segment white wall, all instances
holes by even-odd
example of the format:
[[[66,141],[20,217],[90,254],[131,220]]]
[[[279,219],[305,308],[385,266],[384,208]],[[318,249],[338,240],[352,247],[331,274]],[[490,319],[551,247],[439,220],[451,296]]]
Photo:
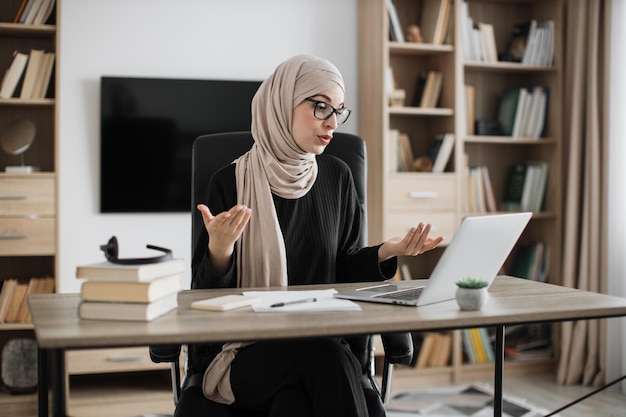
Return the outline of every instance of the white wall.
[[[356,0],[97,0],[63,0],[61,4],[59,62],[60,87],[59,98],[59,158],[57,168],[59,175],[59,292],[77,292],[81,282],[74,278],[76,265],[104,260],[99,247],[115,234],[120,242],[120,256],[150,256],[152,251],[145,249],[147,243],[172,248],[175,256],[190,261],[190,215],[179,213],[158,215],[152,214],[99,214],[99,80],[102,75],[223,79],[264,79],[284,59],[299,53],[311,53],[327,58],[337,65],[346,79],[349,107],[356,109],[357,93],[357,33]],[[358,116],[354,115],[341,130],[355,133]],[[189,285],[191,271],[187,271],[182,283]]]

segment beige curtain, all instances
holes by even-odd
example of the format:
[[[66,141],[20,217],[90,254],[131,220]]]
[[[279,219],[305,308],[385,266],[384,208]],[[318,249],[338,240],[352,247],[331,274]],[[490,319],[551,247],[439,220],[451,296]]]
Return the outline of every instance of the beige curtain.
[[[565,0],[564,109],[564,163],[565,167],[564,234],[563,259],[562,263],[563,285],[596,292],[606,292],[607,280],[606,242],[607,238],[606,215],[606,161],[607,137],[603,123],[603,115],[606,110],[604,95],[605,53],[605,28],[608,24],[604,12],[605,0]],[[605,378],[606,350],[605,321],[592,321],[564,322],[560,327],[560,343],[557,382],[563,384],[603,385]]]

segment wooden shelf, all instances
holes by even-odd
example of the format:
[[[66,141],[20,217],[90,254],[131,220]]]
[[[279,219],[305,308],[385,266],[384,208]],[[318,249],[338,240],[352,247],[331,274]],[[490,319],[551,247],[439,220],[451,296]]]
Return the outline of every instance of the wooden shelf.
[[[510,166],[528,161],[545,160],[549,165],[549,178],[543,210],[534,214],[520,241],[541,240],[550,248],[549,281],[559,284],[562,235],[562,110],[563,9],[560,0],[452,0],[452,37],[443,45],[393,42],[389,40],[389,22],[385,0],[359,0],[359,82],[360,104],[359,133],[366,139],[368,148],[368,204],[370,243],[374,244],[389,238],[391,233],[403,229],[402,221],[435,221],[452,228],[451,237],[464,216],[471,215],[485,215],[491,213],[469,213],[467,173],[470,166],[487,166],[497,202],[504,200]],[[493,25],[498,53],[507,47],[513,26],[523,21],[552,19],[556,30],[554,38],[554,64],[548,67],[522,64],[517,62],[466,62],[464,49],[467,45],[462,32],[462,9],[466,5],[474,21]],[[545,136],[539,139],[468,135],[465,84],[472,84],[475,88],[475,120],[497,120],[500,97],[505,90],[514,87],[537,85],[549,87]],[[391,141],[390,129],[409,134],[414,157],[427,155],[435,133],[454,133],[455,143],[452,158],[443,174],[416,172],[398,172],[394,160],[396,150]],[[493,374],[493,364],[477,365],[462,363],[461,335],[455,331],[453,339],[453,358],[450,366],[430,369],[406,369],[398,367],[397,375],[409,374],[428,383],[450,383]],[[421,88],[418,76],[432,70],[443,73],[443,86],[438,108],[390,107],[386,81],[388,75],[393,74],[394,88],[405,90],[406,103],[417,102]],[[420,10],[425,0],[392,0],[404,30],[411,24],[420,25]],[[400,259],[410,267],[413,276],[429,276],[442,250],[414,259]],[[399,206],[395,194],[406,194],[406,190],[430,192],[432,206],[421,205],[419,200]],[[526,369],[539,369],[550,364],[545,362],[517,363],[507,361],[504,372],[522,372]]]
[[[0,23],[0,36],[34,37],[54,37],[56,34],[56,25],[37,25],[13,23]]]

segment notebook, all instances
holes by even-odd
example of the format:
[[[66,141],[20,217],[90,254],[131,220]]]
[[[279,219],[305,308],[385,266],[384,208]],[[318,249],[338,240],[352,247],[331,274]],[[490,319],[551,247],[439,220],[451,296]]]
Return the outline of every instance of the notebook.
[[[532,212],[516,213],[465,217],[455,235],[436,265],[426,285],[410,281],[384,283],[357,289],[338,292],[335,297],[359,301],[365,301],[414,306],[419,306],[454,299],[456,290],[456,281],[467,276],[478,277],[492,283],[531,218]]]

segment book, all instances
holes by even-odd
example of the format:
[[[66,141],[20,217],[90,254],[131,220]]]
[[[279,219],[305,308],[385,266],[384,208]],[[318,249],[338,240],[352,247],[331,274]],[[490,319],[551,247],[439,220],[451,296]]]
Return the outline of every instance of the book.
[[[19,311],[24,300],[26,295],[28,286],[28,282],[24,281],[18,280],[13,291],[13,294],[5,316],[5,323],[14,323],[18,322],[19,316]]]
[[[33,92],[35,85],[35,83],[43,66],[44,54],[44,50],[32,49],[30,52],[30,58],[29,58],[25,73],[21,91],[20,94],[20,98],[25,99],[33,98]]]
[[[435,161],[441,149],[444,140],[445,134],[446,133],[439,133],[434,136],[434,137],[429,149],[427,153],[427,157],[433,162]]]
[[[83,300],[94,301],[127,302],[148,303],[156,300],[164,296],[181,290],[180,279],[180,274],[175,274],[153,280],[149,282],[122,282],[108,281],[88,280],[83,283],[81,287],[81,296]]]
[[[427,332],[422,334],[422,341],[421,346],[417,355],[416,368],[425,368],[429,366],[429,362],[437,340],[439,334],[434,332]]]
[[[46,23],[52,13],[54,9],[55,4],[55,0],[43,0],[43,1],[38,11],[33,20],[33,24],[38,25]]]
[[[148,282],[161,277],[180,273],[185,270],[185,263],[183,259],[174,259],[166,261],[148,264],[134,265],[125,265],[115,264],[107,261],[85,265],[76,266],[76,277],[79,278],[116,281],[144,282]]]
[[[522,196],[526,174],[526,165],[522,163],[518,164],[515,164],[510,168],[506,184],[505,195],[504,199],[501,205],[501,209],[507,211],[519,211],[521,208],[521,204]]]
[[[439,71],[432,70],[427,72],[426,81],[424,87],[423,92],[421,96],[419,107],[423,107],[432,108],[437,107],[442,88],[443,82],[443,73]]]
[[[498,62],[498,54],[496,45],[493,25],[482,22],[478,22],[478,27],[481,37],[484,53],[485,51],[484,61],[489,62]]]
[[[399,151],[399,131],[396,129],[391,129],[388,131],[387,144],[386,148],[388,151],[387,155],[388,169],[387,167],[388,172],[398,172],[402,171],[401,166],[402,163]]]
[[[546,347],[520,351],[510,347],[505,346],[504,350],[505,356],[507,360],[519,362],[526,361],[531,361],[548,360],[552,359],[553,353],[551,347]]]
[[[484,192],[485,199],[487,206],[487,211],[492,212],[498,212],[498,206],[492,184],[491,180],[487,166],[480,166],[482,176]]]
[[[4,280],[2,287],[0,291],[0,323],[4,323],[7,312],[10,304],[11,304],[15,287],[17,283],[16,279],[12,278],[9,278]]]
[[[78,314],[81,319],[102,320],[133,321],[151,321],[177,308],[177,293],[172,293],[161,298],[149,303],[104,302],[96,301],[82,301],[79,305]]]
[[[399,143],[398,147],[400,154],[402,171],[413,171],[414,159],[415,159],[409,134],[404,132],[400,132],[398,137]]]
[[[520,278],[527,279],[531,279],[533,275],[533,265],[537,247],[535,242],[524,242],[519,245],[515,251],[509,275]]]
[[[475,135],[476,103],[476,93],[474,85],[466,85],[465,88],[466,112],[467,128],[467,135]]]
[[[434,40],[434,44],[442,44],[450,42],[452,26],[450,23],[453,7],[453,0],[445,0],[442,12],[440,29],[437,34],[437,36]]]
[[[447,27],[444,27],[449,7],[449,0],[423,0],[422,5],[419,22],[420,22],[420,31],[425,43],[440,44],[442,43]]]
[[[541,21],[531,20],[527,40],[527,44],[522,59],[522,63],[529,65],[542,66],[551,66],[553,61],[554,45],[554,20],[549,20]]]
[[[535,47],[536,49],[537,37],[537,24],[538,24],[537,20],[533,19],[528,24],[528,33],[527,37],[526,44],[522,58],[522,63],[528,65],[532,65],[532,57]]]
[[[433,161],[433,165],[432,172],[437,173],[445,172],[444,171],[449,161],[454,147],[455,137],[453,133],[445,133],[443,137],[442,143],[438,153],[436,157]]]
[[[35,84],[33,88],[32,98],[40,99],[45,98],[51,79],[52,74],[54,66],[55,54],[54,52],[46,52],[44,56],[41,69],[38,73],[37,79],[35,80]]]
[[[526,163],[526,173],[522,195],[521,204],[521,209],[525,211],[539,212],[542,208],[547,184],[549,166],[547,162],[541,161],[530,161]]]
[[[389,21],[390,40],[398,42],[405,42],[404,34],[400,22],[397,10],[392,0],[387,0],[387,9]]]
[[[464,1],[460,3],[460,16],[462,37],[463,43],[462,48],[463,52],[463,56],[466,61],[479,61],[478,55],[473,40],[472,35],[474,23],[472,18],[469,14],[469,7],[467,2]]]
[[[520,97],[523,89],[518,87],[505,90],[501,95],[498,110],[498,114],[497,118],[503,135],[508,136],[513,136],[513,134],[515,123],[518,117],[518,107],[520,104]]]
[[[487,211],[487,205],[482,175],[482,170],[480,166],[469,167],[469,182],[470,180],[469,189],[472,194],[470,194],[470,202],[469,206],[473,213],[483,213]]]
[[[466,355],[467,359],[469,363],[477,363],[477,354],[474,347],[472,343],[471,336],[468,329],[461,329],[461,334],[463,349]]]
[[[0,98],[9,98],[13,97],[26,67],[29,58],[27,54],[16,51],[15,50],[12,62],[3,80],[0,90]]]
[[[467,211],[471,213],[479,213],[479,210],[476,187],[477,187],[476,175],[476,171],[475,167],[467,167]]]
[[[486,327],[482,327],[477,329],[480,336],[480,340],[482,344],[482,348],[484,351],[487,362],[493,362],[495,359],[495,354],[493,346],[491,342],[491,338]]]
[[[54,293],[54,278],[50,277],[34,277],[29,280],[27,290],[23,301],[19,311],[17,320],[18,322],[27,323],[31,322],[31,316],[29,307],[27,299],[29,295],[33,294],[37,294]]]
[[[478,328],[469,328],[469,334],[471,341],[472,347],[475,353],[477,363],[488,363],[487,355],[485,351],[484,346],[481,340],[480,332]]]
[[[528,89],[530,108],[528,116],[528,119],[523,127],[522,135],[529,138],[537,139],[544,135],[544,130],[546,115],[548,95],[549,93],[549,88],[542,86],[535,86]]]
[[[37,293],[38,291],[40,280],[37,278],[31,278],[28,282],[26,291],[24,295],[23,299],[15,319],[16,323],[17,322],[25,323],[30,321],[30,317],[27,299],[28,295]]]
[[[23,0],[18,10],[14,19],[13,23],[19,23],[20,20],[25,10],[27,5],[31,0]]]
[[[436,344],[431,355],[430,362],[430,367],[440,367],[447,366],[451,355],[452,343],[452,335],[449,333],[439,333],[436,339]]]
[[[28,11],[25,10],[24,14],[25,14],[23,23],[26,24],[33,24],[35,17],[39,11],[43,3],[43,0],[32,0],[32,4]]]

